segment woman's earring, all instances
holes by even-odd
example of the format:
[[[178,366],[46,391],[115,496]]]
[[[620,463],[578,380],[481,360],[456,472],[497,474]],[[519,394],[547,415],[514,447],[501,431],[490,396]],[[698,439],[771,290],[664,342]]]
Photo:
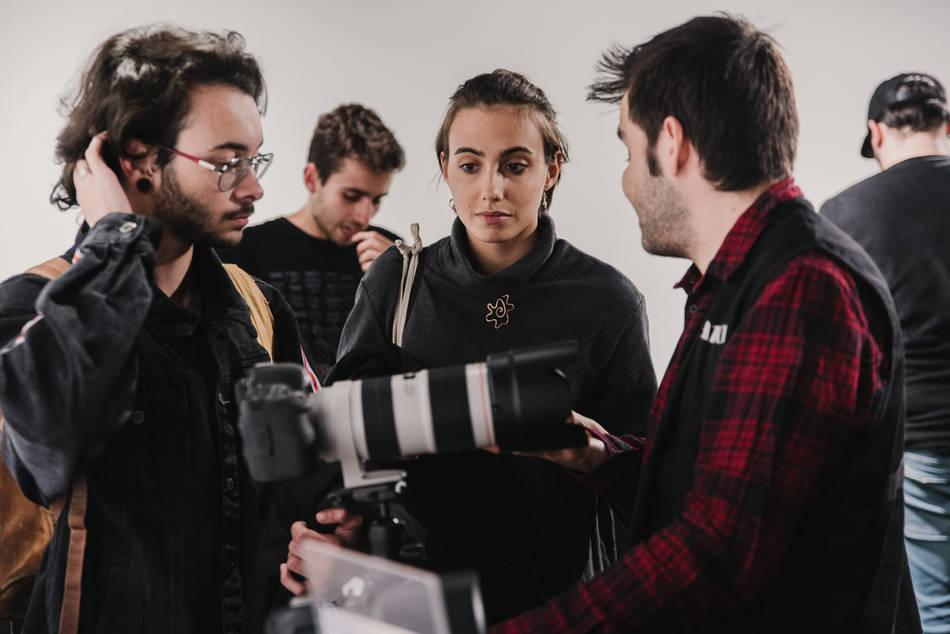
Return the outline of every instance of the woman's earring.
[[[140,192],[145,193],[149,192],[152,188],[152,184],[150,180],[144,177],[136,180],[136,187]]]
[[[449,205],[453,212],[457,213],[456,207],[455,207],[453,198],[450,198],[449,201]]]
[[[547,212],[548,206],[548,202],[547,191],[542,194],[541,208],[542,212]]]

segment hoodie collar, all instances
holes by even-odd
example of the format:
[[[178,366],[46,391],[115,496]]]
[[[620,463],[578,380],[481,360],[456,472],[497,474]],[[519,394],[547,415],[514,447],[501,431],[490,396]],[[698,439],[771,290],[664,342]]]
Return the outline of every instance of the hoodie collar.
[[[457,217],[454,221],[449,242],[449,257],[446,263],[448,276],[464,284],[476,286],[502,284],[506,286],[519,285],[533,277],[547,261],[553,252],[556,236],[554,222],[548,214],[542,214],[539,219],[536,242],[531,251],[518,261],[503,269],[490,275],[481,274],[473,268],[472,259],[465,227]]]

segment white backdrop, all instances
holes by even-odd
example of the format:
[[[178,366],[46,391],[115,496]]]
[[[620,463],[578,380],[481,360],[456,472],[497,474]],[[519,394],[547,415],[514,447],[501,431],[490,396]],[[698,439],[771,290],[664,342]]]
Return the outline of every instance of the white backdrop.
[[[598,54],[610,43],[635,44],[694,15],[720,10],[740,13],[771,31],[783,48],[794,76],[801,126],[796,174],[798,182],[816,205],[843,187],[876,171],[876,163],[859,158],[868,97],[878,81],[903,70],[924,70],[950,82],[950,57],[946,53],[947,0],[868,0],[864,2],[724,0],[716,6],[700,0],[544,2],[456,2],[452,0],[251,2],[243,0],[204,3],[169,0],[138,6],[126,1],[57,2],[0,0],[0,140],[0,188],[5,198],[0,233],[0,279],[64,251],[76,230],[76,211],[60,213],[47,200],[58,171],[52,160],[54,140],[62,124],[56,105],[103,38],[130,26],[162,21],[197,28],[239,30],[263,66],[269,90],[264,149],[277,157],[263,183],[266,193],[258,205],[254,223],[298,209],[306,197],[301,175],[316,116],[344,101],[359,101],[376,109],[406,149],[408,165],[396,178],[375,222],[407,235],[409,222],[420,220],[426,243],[447,234],[452,218],[447,187],[438,183],[432,144],[449,96],[458,84],[475,74],[504,66],[524,73],[545,90],[557,109],[571,144],[572,161],[567,166],[552,211],[560,236],[625,272],[647,297],[654,363],[663,371],[682,326],[683,293],[672,289],[688,263],[644,254],[635,215],[619,189],[625,151],[616,137],[617,110],[584,100]]]

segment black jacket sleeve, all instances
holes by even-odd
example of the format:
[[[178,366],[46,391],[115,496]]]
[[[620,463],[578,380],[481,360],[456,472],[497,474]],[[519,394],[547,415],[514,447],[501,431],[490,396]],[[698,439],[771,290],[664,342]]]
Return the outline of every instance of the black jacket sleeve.
[[[650,411],[657,389],[656,377],[650,353],[647,317],[643,297],[635,290],[631,308],[625,320],[619,316],[614,323],[618,325],[611,328],[609,335],[595,342],[592,353],[600,359],[606,359],[599,372],[599,380],[593,399],[593,407],[591,413],[583,412],[596,420],[613,434],[645,435]]]
[[[0,409],[6,419],[2,441],[3,458],[26,495],[37,502],[46,504],[68,488],[75,470],[102,447],[127,420],[131,407],[136,377],[133,349],[151,303],[155,245],[160,241],[160,224],[149,218],[129,214],[110,214],[98,222],[79,245],[71,268],[53,282],[28,274],[16,276],[0,285]]]

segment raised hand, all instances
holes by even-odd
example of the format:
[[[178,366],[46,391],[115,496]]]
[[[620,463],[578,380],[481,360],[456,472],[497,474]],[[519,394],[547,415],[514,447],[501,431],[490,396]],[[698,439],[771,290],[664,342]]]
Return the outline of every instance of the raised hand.
[[[395,243],[376,231],[369,230],[354,233],[350,241],[357,244],[357,253],[360,265],[363,272],[367,271],[375,259],[390,246]]]
[[[90,142],[84,154],[85,158],[77,161],[73,174],[73,180],[76,190],[76,198],[84,218],[91,228],[96,222],[109,213],[132,213],[131,205],[115,173],[105,162],[101,154],[103,145],[107,132],[104,131],[94,136]]]

